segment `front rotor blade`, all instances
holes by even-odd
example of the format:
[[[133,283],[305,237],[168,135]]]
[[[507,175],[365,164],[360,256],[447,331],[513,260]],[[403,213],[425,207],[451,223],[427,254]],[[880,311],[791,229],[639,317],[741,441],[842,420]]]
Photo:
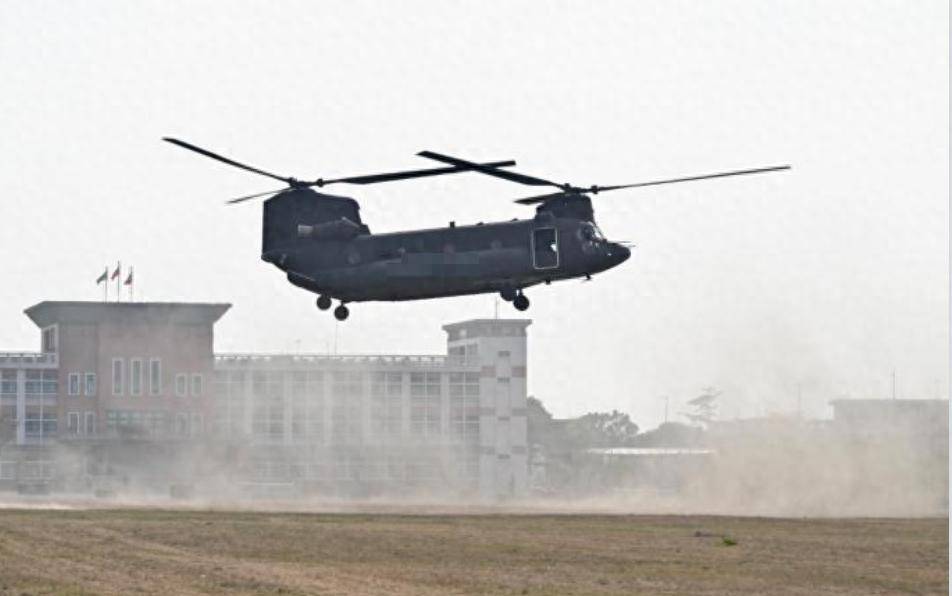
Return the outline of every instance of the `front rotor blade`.
[[[227,164],[290,184],[292,183],[291,178],[284,177],[255,168],[238,162],[206,150],[181,140],[168,137],[163,137],[164,142],[165,141]]]
[[[241,197],[233,199],[226,201],[226,204],[235,204],[239,203],[264,196],[273,195],[282,192],[291,188],[291,187],[271,191],[263,192]]]
[[[709,179],[733,176],[754,174],[775,171],[789,170],[791,165],[783,165],[781,166],[776,166],[753,169],[732,171],[687,177],[622,185],[599,187],[591,187],[590,192],[596,193],[606,191],[666,184]]]
[[[452,166],[454,167],[434,168],[368,175],[349,177],[322,181],[323,185],[335,183],[344,183],[362,185],[432,176],[471,171],[472,168],[460,166]],[[511,160],[504,161],[490,162],[478,165],[491,168],[514,166],[516,162]]]
[[[468,169],[492,176],[523,184],[534,186],[553,186],[557,188],[562,188],[562,185],[544,179],[517,173],[500,170],[480,164],[449,156],[443,155],[429,151],[421,151],[416,155],[460,167]]]

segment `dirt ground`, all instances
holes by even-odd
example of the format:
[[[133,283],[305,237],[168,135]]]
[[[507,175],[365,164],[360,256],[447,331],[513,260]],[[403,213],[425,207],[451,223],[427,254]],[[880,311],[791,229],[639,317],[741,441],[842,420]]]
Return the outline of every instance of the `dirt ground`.
[[[0,509],[0,594],[722,594],[727,593],[834,594],[948,594],[948,519],[777,519],[688,516],[558,515],[416,515],[385,513],[282,513],[138,509],[69,511]]]

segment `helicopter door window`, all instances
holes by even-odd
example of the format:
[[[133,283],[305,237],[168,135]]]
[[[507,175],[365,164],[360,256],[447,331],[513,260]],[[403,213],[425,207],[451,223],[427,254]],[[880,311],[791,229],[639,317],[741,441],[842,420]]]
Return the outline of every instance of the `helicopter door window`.
[[[534,266],[537,269],[545,269],[558,267],[559,262],[557,229],[553,228],[541,228],[533,231],[533,243],[532,241]]]

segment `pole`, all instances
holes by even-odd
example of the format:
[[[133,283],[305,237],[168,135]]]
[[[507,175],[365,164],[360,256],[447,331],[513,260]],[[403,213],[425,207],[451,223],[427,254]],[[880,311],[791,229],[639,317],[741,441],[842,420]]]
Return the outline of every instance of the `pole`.
[[[897,370],[893,369],[892,374],[892,399],[895,400],[896,398],[896,371]]]
[[[117,263],[117,271],[116,275],[117,291],[117,295],[116,299],[117,303],[121,301],[121,284],[122,280],[121,267],[121,261]]]
[[[668,414],[669,398],[668,396],[664,396],[665,405],[664,414],[664,423],[667,424],[668,422]]]

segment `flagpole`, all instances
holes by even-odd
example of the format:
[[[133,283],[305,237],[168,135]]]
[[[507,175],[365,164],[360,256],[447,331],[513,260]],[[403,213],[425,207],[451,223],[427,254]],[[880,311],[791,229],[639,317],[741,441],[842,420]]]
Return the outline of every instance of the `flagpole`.
[[[104,303],[108,302],[108,289],[109,285],[108,280],[108,264],[105,268],[103,275],[105,279],[103,280],[104,294],[103,301]]]
[[[116,280],[117,286],[117,294],[116,301],[117,303],[121,301],[121,284],[122,280],[121,273],[121,261],[118,261],[117,264]]]

